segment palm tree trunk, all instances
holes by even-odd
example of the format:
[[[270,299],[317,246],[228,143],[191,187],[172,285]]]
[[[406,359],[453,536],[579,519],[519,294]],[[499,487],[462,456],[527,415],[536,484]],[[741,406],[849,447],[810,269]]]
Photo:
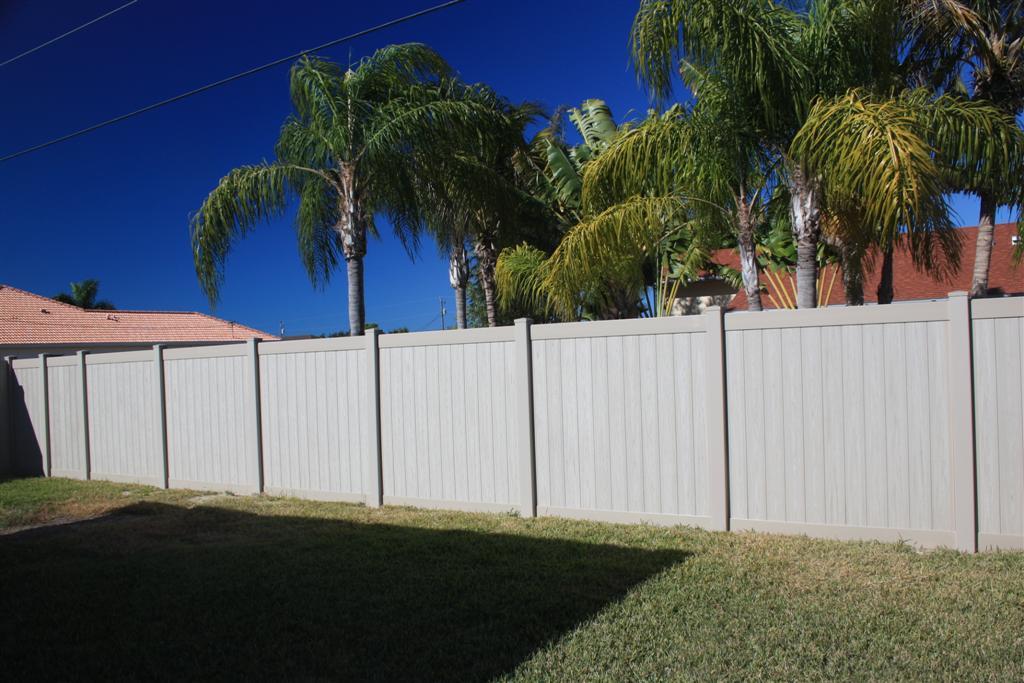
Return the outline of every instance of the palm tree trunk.
[[[466,329],[467,325],[466,311],[467,297],[466,286],[460,286],[455,288],[455,297],[456,315],[457,329]]]
[[[894,244],[890,241],[888,245],[884,248],[880,279],[877,291],[877,298],[878,304],[891,304],[894,298],[893,261]]]
[[[361,336],[364,332],[365,314],[363,272],[363,259],[361,255],[346,259],[348,286],[348,311],[350,336]]]
[[[350,336],[359,336],[364,333],[365,321],[364,287],[363,278],[363,259],[366,253],[366,243],[367,225],[362,213],[362,197],[357,186],[355,168],[353,164],[342,164],[340,168],[341,186],[339,205],[340,220],[335,229],[341,237],[343,254],[346,262],[348,283],[348,300],[349,332]]]
[[[450,251],[450,266],[449,271],[450,283],[455,293],[456,317],[457,329],[463,329],[467,328],[466,315],[466,293],[469,280],[469,266],[464,244],[454,245]]]
[[[751,218],[749,205],[742,195],[738,197],[737,226],[738,249],[739,253],[742,279],[748,303],[748,311],[763,311],[760,289],[760,285],[754,238],[753,222]]]
[[[980,209],[976,249],[970,293],[970,297],[983,297],[987,295],[989,287],[989,272],[994,235],[994,226],[997,203],[992,194],[988,192],[981,192],[980,197]]]
[[[864,306],[863,270],[862,257],[860,249],[844,244],[840,248],[840,254],[842,261],[841,266],[843,274],[843,283],[846,302],[848,306]]]
[[[797,308],[813,308],[817,306],[817,288],[818,270],[817,253],[820,236],[820,199],[817,184],[813,179],[807,177],[805,170],[800,165],[794,165],[790,172],[789,187],[791,198],[791,212],[793,233],[797,248]]]
[[[480,283],[484,293],[486,314],[488,327],[497,327],[496,302],[496,291],[495,272],[497,257],[497,251],[493,242],[486,236],[479,236],[474,243],[474,249],[478,264]]]

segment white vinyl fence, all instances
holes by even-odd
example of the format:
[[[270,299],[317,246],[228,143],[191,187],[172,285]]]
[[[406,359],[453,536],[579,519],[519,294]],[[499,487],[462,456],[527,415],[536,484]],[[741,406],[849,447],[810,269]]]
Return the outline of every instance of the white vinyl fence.
[[[972,303],[973,321],[975,428],[976,442],[979,542],[981,546],[1021,547],[1024,535],[1024,416],[1024,301],[1019,299],[1014,302],[997,300],[976,301]]]
[[[836,538],[905,539],[927,546],[1024,548],[1024,298],[974,300],[956,293],[947,300],[863,307],[729,314],[713,309],[700,316],[542,325],[517,320],[515,327],[347,338],[258,343],[12,360],[0,375],[0,395],[6,402],[0,440],[15,471],[237,492],[266,492],[319,499],[479,510],[794,533]]]

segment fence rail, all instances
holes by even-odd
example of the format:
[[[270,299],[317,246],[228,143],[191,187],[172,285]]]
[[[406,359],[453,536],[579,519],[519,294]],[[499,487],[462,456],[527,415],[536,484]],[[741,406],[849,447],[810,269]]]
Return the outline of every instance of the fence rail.
[[[284,494],[311,498],[560,516],[798,533],[835,538],[906,539],[928,546],[1024,548],[1024,299],[970,300],[960,292],[946,300],[867,307],[729,314],[713,308],[700,316],[540,325],[521,320],[513,327],[349,338],[240,344],[9,360],[0,376],[2,466],[25,473],[145,483],[160,486]]]

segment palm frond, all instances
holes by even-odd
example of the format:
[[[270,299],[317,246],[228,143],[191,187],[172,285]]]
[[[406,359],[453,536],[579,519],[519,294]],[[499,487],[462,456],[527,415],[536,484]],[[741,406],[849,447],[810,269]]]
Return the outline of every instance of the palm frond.
[[[290,73],[290,98],[299,118],[307,122],[316,121],[329,126],[330,122],[340,118],[342,105],[340,95],[343,89],[344,74],[337,64],[314,56],[307,56],[299,59],[292,67]]]
[[[643,291],[645,260],[653,257],[670,226],[678,225],[684,218],[684,204],[677,196],[664,197],[635,197],[616,205],[577,225],[567,233],[551,257],[545,283],[553,307],[560,316],[571,319],[584,293],[593,296],[599,294],[602,288],[614,287]]]
[[[382,101],[412,85],[439,82],[453,77],[453,68],[434,50],[421,42],[389,45],[379,49],[350,68],[346,74],[346,85],[359,99]]]
[[[396,149],[411,150],[414,146],[421,154],[431,150],[439,158],[450,148],[458,149],[466,140],[503,134],[507,120],[502,112],[496,109],[473,91],[455,85],[429,86],[422,85],[409,87],[401,97],[395,97],[377,107],[372,125],[363,143],[360,158],[393,154]]]
[[[792,112],[796,103],[792,96],[799,90],[806,68],[798,57],[796,40],[802,25],[798,14],[782,3],[747,0],[724,2],[713,0],[643,0],[634,20],[631,35],[631,49],[634,66],[640,80],[659,101],[663,101],[671,92],[678,61],[683,58],[700,66],[711,66],[734,85],[736,92],[743,92],[761,103],[761,114],[769,126],[776,126]]]
[[[336,189],[318,176],[303,178],[298,188],[299,205],[296,213],[295,226],[301,260],[310,279],[314,286],[321,286],[328,282],[332,273],[340,263],[343,250],[342,237],[336,229],[340,219]]]
[[[947,189],[945,173],[924,136],[917,113],[895,100],[876,101],[858,91],[852,91],[842,98],[818,101],[812,109],[804,126],[793,141],[790,152],[827,180],[827,191],[835,201],[859,202],[862,206],[865,224],[878,227],[883,244],[896,238],[902,228],[915,231],[948,224],[948,208],[944,194]]]
[[[925,90],[907,92],[902,99],[904,106],[915,113],[933,148],[939,162],[951,170],[954,184],[959,188],[974,192],[987,191],[998,197],[1000,203],[1013,203],[1014,189],[1019,187],[1024,170],[1024,133],[1016,123],[1013,117],[994,104],[979,100],[972,101],[949,95],[931,99]]]
[[[912,233],[945,229],[951,226],[945,194],[954,188],[995,191],[1003,202],[1011,202],[1024,166],[1024,135],[1011,118],[989,103],[965,100],[946,95],[932,100],[925,91],[910,91],[895,99],[878,99],[855,89],[840,99],[818,101],[793,143],[792,152],[822,173],[834,200],[861,202],[867,225],[878,225],[884,239],[894,239],[903,228]]]
[[[282,126],[275,148],[275,154],[278,160],[286,164],[294,164],[323,170],[326,175],[329,169],[334,169],[344,157],[344,140],[332,139],[333,127],[325,128],[293,116],[288,118]]]
[[[622,136],[600,156],[588,164],[584,172],[582,204],[587,213],[597,213],[630,197],[644,194],[667,195],[680,191],[680,180],[695,163],[694,129],[690,127],[677,107],[662,115],[653,115],[641,125]]]
[[[513,310],[522,310],[545,311],[550,308],[545,283],[549,257],[541,250],[525,243],[517,246],[504,249],[499,255],[495,271],[499,305],[506,311]]]
[[[222,179],[191,218],[191,238],[195,268],[201,286],[211,302],[217,302],[223,278],[223,269],[229,249],[237,239],[243,237],[259,223],[282,215],[287,205],[294,170],[283,165],[262,163],[258,165],[241,167],[233,170]]]

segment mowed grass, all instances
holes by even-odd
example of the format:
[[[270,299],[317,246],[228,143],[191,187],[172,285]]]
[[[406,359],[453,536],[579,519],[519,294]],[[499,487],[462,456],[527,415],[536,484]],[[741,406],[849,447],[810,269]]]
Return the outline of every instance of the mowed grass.
[[[921,553],[902,545],[816,541],[802,538],[480,515],[253,497],[215,496],[116,484],[35,479],[0,482],[0,626],[5,680],[87,679],[444,680],[908,680],[1024,680],[1024,553],[967,555],[944,551]],[[26,529],[20,527],[84,516],[94,519]]]

